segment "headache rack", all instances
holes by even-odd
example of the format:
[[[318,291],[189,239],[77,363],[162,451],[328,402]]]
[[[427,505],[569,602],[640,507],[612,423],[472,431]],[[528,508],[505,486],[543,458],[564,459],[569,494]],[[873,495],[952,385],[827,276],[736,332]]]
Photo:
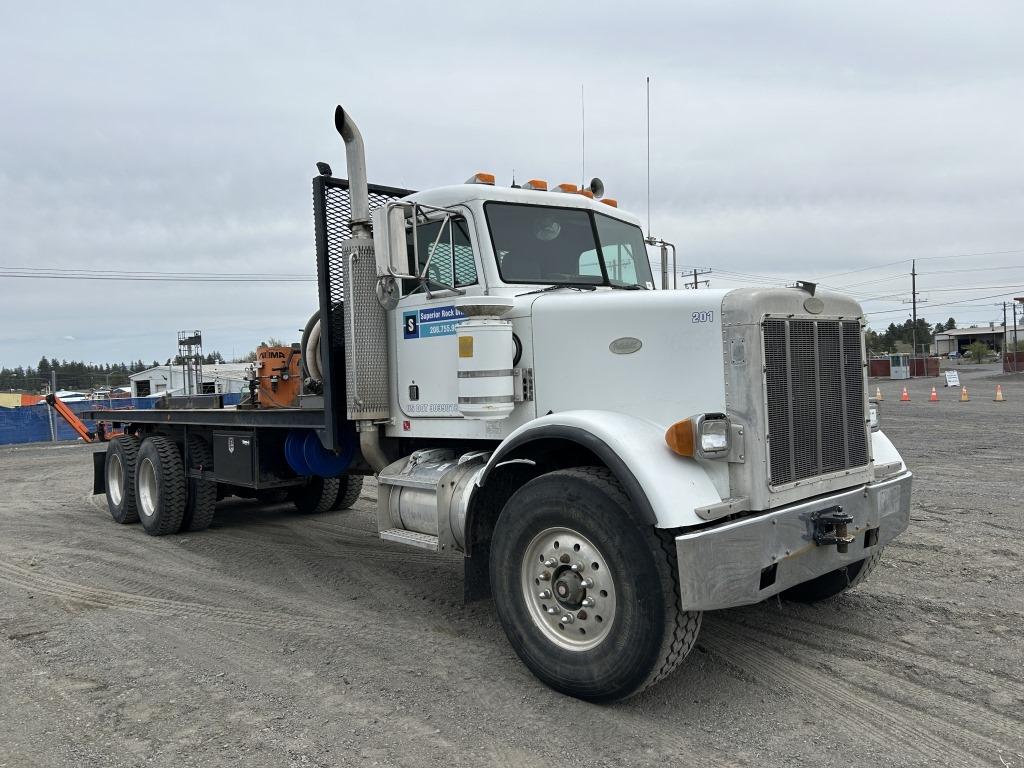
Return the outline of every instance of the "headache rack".
[[[341,445],[340,434],[345,420],[350,417],[349,389],[352,382],[346,382],[344,304],[346,242],[352,244],[351,205],[348,180],[321,174],[313,179],[313,199],[321,328],[321,344],[325,430],[322,442],[329,450]],[[368,184],[370,212],[389,202],[413,194],[413,190]],[[372,293],[351,297],[356,303],[377,302]],[[377,392],[375,399],[386,398],[386,393]],[[366,410],[367,418],[373,418],[373,408]],[[359,307],[352,307],[349,311],[357,311]],[[380,364],[378,360],[366,362]]]
[[[765,393],[768,418],[769,485],[774,488],[820,476],[866,466],[869,460],[864,371],[864,353],[862,329],[859,320],[768,318],[763,323]]]

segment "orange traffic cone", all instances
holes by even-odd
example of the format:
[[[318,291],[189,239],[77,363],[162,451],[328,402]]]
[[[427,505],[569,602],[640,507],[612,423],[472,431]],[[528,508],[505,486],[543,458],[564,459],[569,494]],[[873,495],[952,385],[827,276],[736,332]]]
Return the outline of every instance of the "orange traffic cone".
[[[997,384],[996,392],[994,400],[996,402],[1006,402],[1002,392],[1001,385]]]
[[[963,386],[962,389],[960,399],[961,402],[969,402],[970,399],[968,393],[966,386]]]
[[[933,385],[929,399],[930,402],[938,402],[939,400],[936,389]]]
[[[876,386],[876,394],[875,399],[878,401],[884,401],[884,397],[879,387]]]
[[[906,387],[904,387],[900,398],[900,402],[910,402],[910,397],[908,391]]]

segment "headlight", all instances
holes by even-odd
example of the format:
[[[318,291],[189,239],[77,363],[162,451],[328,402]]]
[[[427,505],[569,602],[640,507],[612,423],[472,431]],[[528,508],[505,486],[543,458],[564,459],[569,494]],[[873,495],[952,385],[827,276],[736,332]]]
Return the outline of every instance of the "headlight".
[[[716,455],[729,451],[729,422],[723,418],[714,419],[704,418],[699,421],[699,437],[700,451],[704,454]]]
[[[871,431],[874,432],[879,430],[879,405],[875,402],[869,402],[868,417],[868,421]]]
[[[729,419],[723,414],[700,414],[678,422],[669,427],[665,434],[666,443],[676,453],[682,456],[693,457],[697,456],[709,459],[718,459],[728,457],[730,450],[731,425]]]

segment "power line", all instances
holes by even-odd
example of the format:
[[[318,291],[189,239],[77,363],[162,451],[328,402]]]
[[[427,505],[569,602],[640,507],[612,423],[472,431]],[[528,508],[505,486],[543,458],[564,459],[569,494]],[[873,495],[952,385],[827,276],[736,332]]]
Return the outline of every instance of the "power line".
[[[906,258],[847,271],[823,276],[818,279],[819,284],[824,280],[843,275],[852,274],[879,268],[904,264],[909,261],[922,260],[920,261],[945,259],[966,258],[985,256],[1015,254],[1020,253],[1024,253],[1024,249],[1013,249],[1009,250],[971,253],[920,257],[914,259]]]
[[[177,282],[208,283],[263,282],[272,283],[295,282],[315,282],[315,278],[249,277],[191,277],[111,275],[65,274],[47,274],[6,272],[0,271],[0,278],[44,279],[73,280],[124,281],[149,282]]]
[[[238,276],[238,272],[173,271],[122,269],[106,269],[67,267],[6,266],[0,264],[0,270],[10,270],[36,272],[107,274],[158,275],[183,276],[181,275],[194,276],[233,277]],[[247,276],[264,277],[290,277],[305,278],[309,276],[304,273],[265,273],[245,272]]]
[[[1015,291],[1010,291],[988,296],[978,297],[934,304],[931,304],[930,307],[948,306],[966,304],[970,306],[969,302],[975,302],[987,299],[1000,298],[1011,294]],[[900,314],[906,312],[905,308],[896,310],[888,310],[866,313],[869,316],[895,314]],[[973,305],[976,306],[992,306],[990,305]]]

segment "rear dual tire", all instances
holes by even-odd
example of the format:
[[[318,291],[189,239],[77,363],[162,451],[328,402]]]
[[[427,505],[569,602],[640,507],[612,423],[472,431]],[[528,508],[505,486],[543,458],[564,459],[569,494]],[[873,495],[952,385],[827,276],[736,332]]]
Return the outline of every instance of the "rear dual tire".
[[[335,511],[346,510],[351,508],[359,498],[363,485],[364,477],[359,475],[348,475],[339,478],[339,490],[337,499],[331,509]]]
[[[183,532],[195,532],[204,530],[210,526],[214,516],[218,493],[217,483],[189,476],[187,499],[180,529]],[[188,440],[188,454],[190,467],[197,470],[210,470],[213,465],[212,452],[206,440],[192,435]]]
[[[104,467],[106,494],[108,509],[114,521],[120,524],[131,524],[139,521],[139,517],[135,490],[136,468],[140,442],[137,437],[130,435],[121,435],[108,442]]]
[[[323,513],[331,510],[338,499],[340,484],[339,478],[310,477],[306,484],[293,489],[289,494],[297,512],[301,514],[314,514]]]
[[[186,507],[186,482],[184,466],[181,455],[174,441],[167,437],[156,435],[144,439],[138,454],[136,477],[136,504],[142,525],[149,535],[162,536],[178,532],[181,527]]]

